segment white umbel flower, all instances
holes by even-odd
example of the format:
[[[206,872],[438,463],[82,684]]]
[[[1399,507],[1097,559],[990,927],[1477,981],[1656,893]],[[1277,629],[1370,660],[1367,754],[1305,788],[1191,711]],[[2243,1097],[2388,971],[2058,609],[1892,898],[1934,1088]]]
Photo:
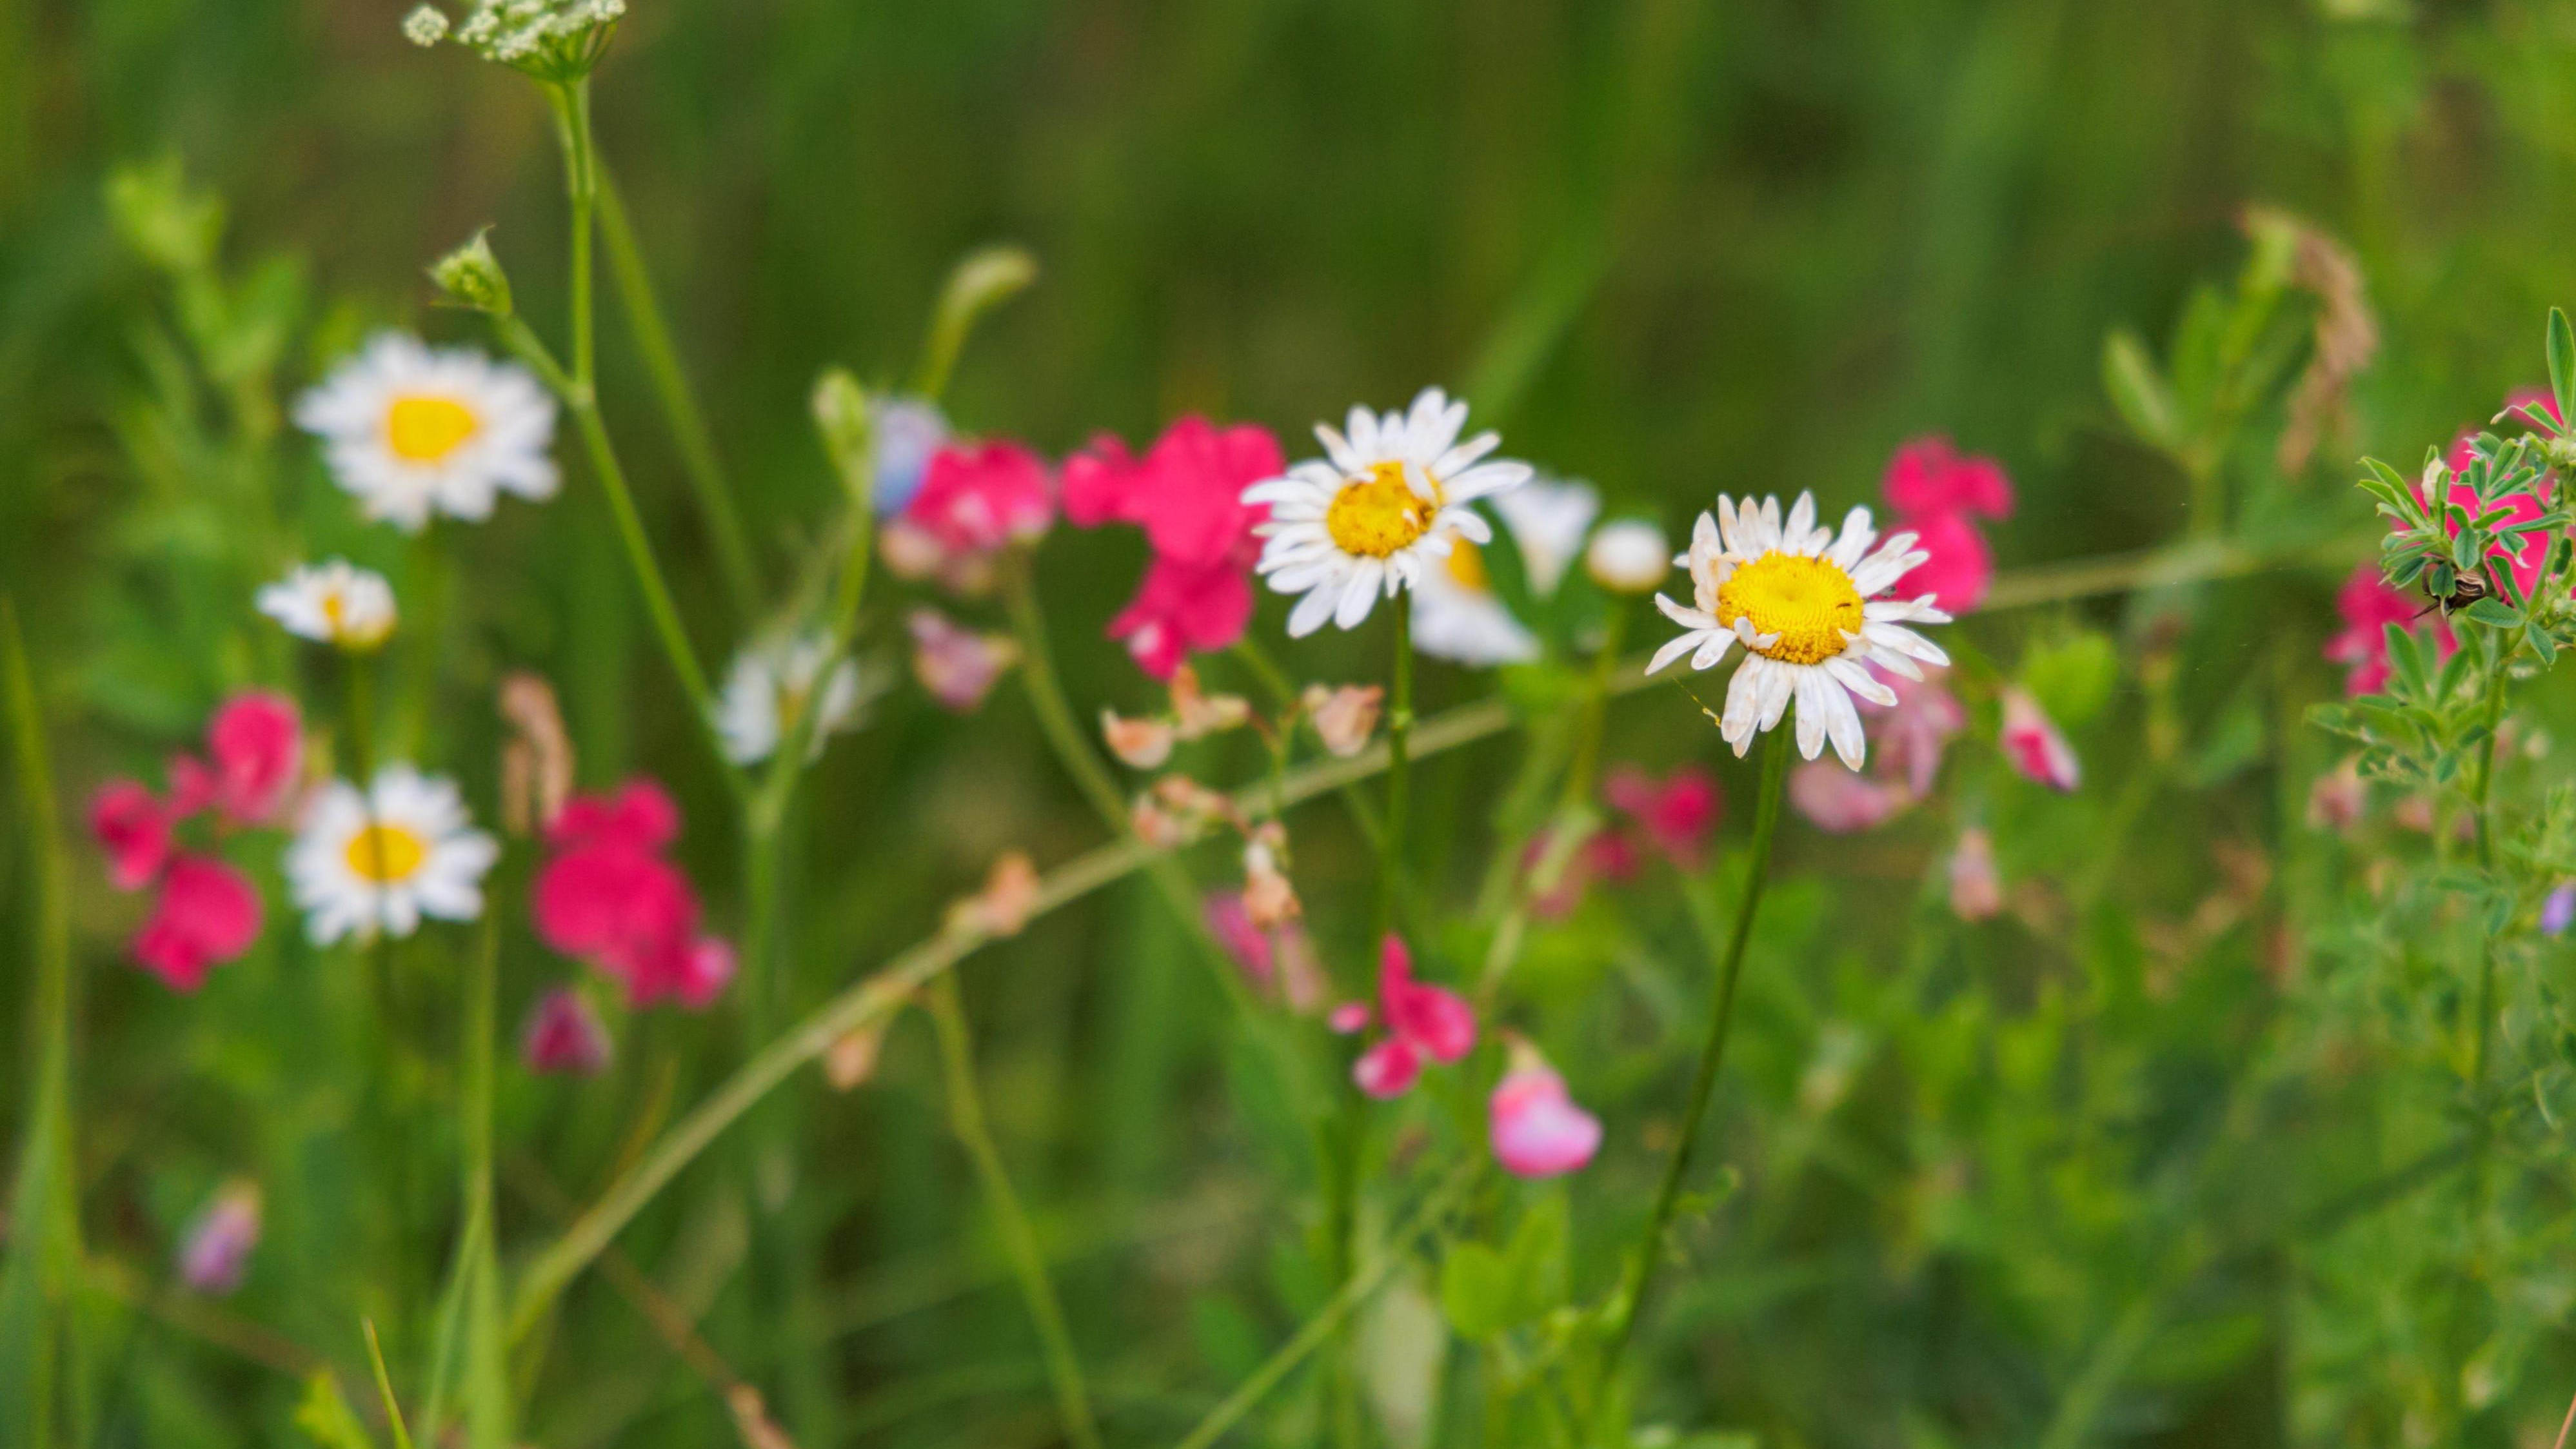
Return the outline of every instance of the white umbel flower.
[[[295,636],[363,653],[379,647],[393,632],[397,621],[395,595],[383,576],[354,566],[342,559],[319,565],[297,565],[279,582],[262,587],[256,596],[256,607]]]
[[[1919,664],[1948,665],[1947,654],[1905,624],[1950,622],[1928,594],[1909,600],[1878,597],[1928,557],[1905,531],[1879,541],[1866,507],[1852,508],[1839,532],[1816,526],[1813,496],[1802,493],[1783,522],[1776,497],[1736,504],[1721,495],[1715,516],[1701,514],[1688,553],[1676,562],[1689,568],[1694,588],[1693,607],[1656,595],[1658,608],[1687,631],[1658,650],[1647,667],[1651,674],[1687,654],[1694,669],[1713,668],[1737,642],[1748,655],[1731,680],[1720,722],[1722,735],[1741,757],[1757,734],[1774,729],[1795,702],[1799,749],[1812,761],[1829,739],[1845,765],[1858,770],[1865,757],[1865,737],[1852,697],[1894,705],[1894,692],[1869,672],[1872,665],[1908,678],[1921,679]]]
[[[560,478],[549,453],[556,419],[555,402],[527,370],[468,349],[432,349],[410,335],[381,333],[297,401],[297,425],[323,440],[329,465],[340,486],[358,499],[366,516],[418,533],[436,513],[473,521],[488,518],[500,492],[538,501],[553,496]]]
[[[1295,464],[1284,476],[1255,483],[1243,493],[1245,503],[1269,505],[1269,519],[1254,530],[1267,538],[1257,569],[1279,593],[1303,595],[1287,622],[1291,637],[1311,635],[1329,620],[1348,630],[1364,622],[1378,598],[1419,584],[1430,567],[1446,560],[1456,540],[1491,542],[1491,529],[1468,505],[1474,499],[1507,493],[1530,479],[1528,464],[1487,457],[1501,441],[1491,430],[1459,442],[1468,407],[1429,387],[1403,413],[1351,409],[1344,432],[1319,423],[1316,430],[1327,457]]]
[[[1417,586],[1412,636],[1417,651],[1474,668],[1536,660],[1542,651],[1537,637],[1507,609],[1492,587],[1481,548],[1471,541],[1456,539],[1446,560],[1423,571]],[[1535,481],[1496,499],[1494,503],[1522,561],[1530,593],[1543,599],[1555,593],[1599,509],[1598,495],[1586,484]]]
[[[773,639],[743,650],[730,664],[715,710],[715,723],[727,758],[737,765],[753,765],[774,753],[803,711],[832,652],[828,636],[810,632],[800,637]],[[855,661],[844,658],[832,671],[821,692],[820,712],[812,732],[808,760],[819,757],[827,737],[854,729],[870,694]]]
[[[390,764],[379,771],[367,790],[337,779],[320,790],[307,807],[284,866],[293,899],[306,914],[308,935],[317,946],[354,935],[363,941],[381,932],[397,938],[414,934],[423,917],[470,922],[484,909],[480,882],[500,855],[496,840],[475,829],[457,786],[447,779],[425,776],[408,764]]]

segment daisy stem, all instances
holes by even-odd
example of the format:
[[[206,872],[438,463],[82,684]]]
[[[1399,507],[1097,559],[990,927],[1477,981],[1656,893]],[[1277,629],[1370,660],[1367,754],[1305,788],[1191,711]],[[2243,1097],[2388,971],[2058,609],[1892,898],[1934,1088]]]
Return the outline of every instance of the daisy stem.
[[[1718,968],[1709,1034],[1699,1057],[1685,1107],[1685,1113],[1650,1214],[1635,1247],[1627,1286],[1602,1359],[1599,1382],[1606,1395],[1664,1258],[1664,1244],[1725,1057],[1741,968],[1753,923],[1765,888],[1791,750],[1784,731],[1774,730],[1767,736],[1745,883]]]
[[[971,1038],[953,975],[942,974],[924,992],[940,1046],[952,1126],[972,1161],[1040,1341],[1064,1434],[1075,1449],[1099,1449],[1100,1442],[1087,1387],[1061,1304],[1049,1276],[1043,1252],[989,1130],[976,1077]]]
[[[591,252],[598,179],[591,128],[588,83],[585,79],[546,88],[556,114],[559,141],[564,153],[570,214],[572,366],[567,374],[530,330],[514,317],[501,319],[502,338],[558,392],[571,415],[611,506],[613,518],[659,640],[699,722],[701,734],[723,757],[712,730],[713,691],[687,634],[600,413],[597,402]],[[738,791],[746,786],[729,767],[724,775]]]
[[[761,590],[758,568],[731,487],[721,465],[704,412],[682,366],[673,337],[619,191],[594,154],[592,164],[597,186],[598,216],[606,256],[637,349],[661,403],[663,413],[709,531],[720,572],[738,613],[746,618],[758,612]]]

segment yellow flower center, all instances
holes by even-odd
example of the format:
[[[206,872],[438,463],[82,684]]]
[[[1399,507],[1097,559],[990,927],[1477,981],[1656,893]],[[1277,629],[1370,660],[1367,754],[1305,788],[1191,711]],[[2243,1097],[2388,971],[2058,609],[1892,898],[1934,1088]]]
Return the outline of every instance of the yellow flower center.
[[[1748,620],[1757,635],[1778,638],[1757,652],[1775,660],[1812,665],[1841,654],[1847,648],[1846,634],[1857,635],[1864,626],[1864,601],[1848,574],[1830,560],[1772,552],[1737,568],[1718,591],[1716,618],[1731,628],[1740,619]]]
[[[1490,593],[1492,587],[1489,573],[1478,547],[1464,539],[1457,539],[1446,563],[1446,570],[1451,579],[1464,590],[1479,594]]]
[[[410,395],[396,398],[387,413],[387,436],[390,449],[404,461],[417,464],[432,464],[445,458],[478,431],[480,421],[469,407],[451,398],[427,395]]]
[[[338,589],[325,589],[322,595],[320,605],[331,635],[336,640],[346,638],[348,630],[346,595]]]
[[[399,883],[417,873],[427,858],[428,844],[419,833],[400,825],[380,823],[365,826],[351,838],[345,852],[346,864],[360,878],[378,885]]]
[[[1437,510],[1437,502],[1420,499],[1406,482],[1403,463],[1390,461],[1375,464],[1368,475],[1347,481],[1329,506],[1325,521],[1330,538],[1346,553],[1383,559],[1415,542],[1428,530]]]

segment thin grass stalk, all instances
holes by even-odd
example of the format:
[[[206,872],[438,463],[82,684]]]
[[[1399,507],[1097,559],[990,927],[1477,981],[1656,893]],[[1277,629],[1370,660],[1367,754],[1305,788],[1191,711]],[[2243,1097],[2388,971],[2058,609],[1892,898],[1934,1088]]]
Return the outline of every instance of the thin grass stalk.
[[[1725,1059],[1743,960],[1766,884],[1792,746],[1785,729],[1771,731],[1764,740],[1762,771],[1744,886],[1717,973],[1708,1035],[1698,1059],[1681,1124],[1649,1217],[1638,1239],[1616,1321],[1606,1343],[1599,1379],[1606,1397],[1665,1258],[1665,1241]]]
[[[1040,1342],[1063,1430],[1074,1449],[1098,1449],[1101,1442],[1087,1385],[1060,1301],[1048,1273],[1044,1254],[989,1129],[975,1067],[971,1037],[954,977],[943,973],[924,992],[940,1049],[952,1127],[971,1161]]]
[[[628,324],[713,544],[720,574],[738,617],[748,619],[759,613],[762,589],[757,563],[731,485],[726,477],[703,410],[683,368],[673,336],[619,190],[595,153],[591,164],[596,183],[600,237]]]

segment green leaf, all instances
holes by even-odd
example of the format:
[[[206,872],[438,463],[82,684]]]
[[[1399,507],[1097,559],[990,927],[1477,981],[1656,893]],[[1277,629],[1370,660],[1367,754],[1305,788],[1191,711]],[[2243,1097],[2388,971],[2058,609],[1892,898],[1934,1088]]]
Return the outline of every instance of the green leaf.
[[[334,1373],[327,1369],[316,1370],[305,1382],[305,1389],[294,1415],[294,1424],[321,1449],[377,1449],[374,1442],[346,1400]]]
[[[1502,1255],[1483,1243],[1467,1242],[1453,1246],[1443,1263],[1440,1280],[1440,1299],[1444,1315],[1460,1336],[1474,1341],[1492,1338],[1511,1326],[1514,1294],[1511,1271]]]
[[[951,273],[933,317],[915,387],[917,394],[935,401],[943,393],[960,352],[975,326],[986,313],[1034,283],[1038,273],[1035,258],[1023,248],[1005,245],[982,248],[961,259]]]
[[[2553,306],[2549,311],[2545,334],[2545,350],[2552,391],[2560,420],[2576,420],[2576,334],[2571,334],[2568,317],[2561,308]]]
[[[2106,339],[2102,363],[2104,388],[2116,411],[2137,437],[2167,452],[2177,451],[2184,442],[2178,411],[2171,392],[2140,340],[2126,329],[2113,331]]]
[[[2079,727],[2099,712],[2116,684],[2120,667],[2116,645],[2107,634],[2086,629],[2050,642],[2034,645],[2025,653],[2020,670],[2021,684],[2039,701],[2052,720],[2067,728]]]
[[[2509,604],[2491,596],[2478,600],[2463,612],[2473,621],[2495,628],[2518,628],[2523,622],[2523,615]]]

